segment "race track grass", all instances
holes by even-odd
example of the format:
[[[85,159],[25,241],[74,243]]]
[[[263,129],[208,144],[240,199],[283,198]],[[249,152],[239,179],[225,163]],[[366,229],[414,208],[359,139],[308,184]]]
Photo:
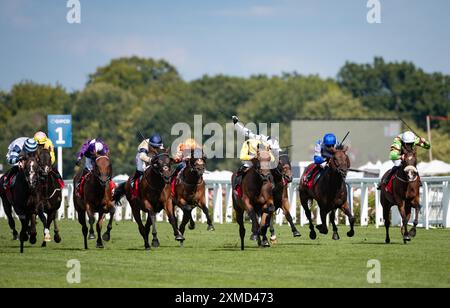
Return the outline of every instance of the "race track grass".
[[[240,249],[237,224],[216,225],[216,232],[206,232],[206,225],[198,224],[195,230],[187,230],[185,246],[182,248],[174,241],[169,223],[158,223],[161,247],[148,252],[143,250],[143,242],[134,222],[120,222],[114,224],[111,241],[105,244],[105,250],[95,249],[95,241],[89,241],[90,250],[84,251],[80,225],[73,221],[60,222],[62,241],[59,245],[51,241],[46,249],[40,247],[42,236],[38,237],[38,244],[32,247],[27,242],[24,255],[19,253],[19,243],[11,240],[11,234],[5,220],[0,219],[0,287],[196,287],[200,288],[211,287],[410,287],[450,287],[450,231],[441,229],[433,230],[418,229],[417,238],[407,245],[402,244],[399,228],[392,228],[392,244],[384,245],[384,228],[356,228],[355,238],[346,238],[347,227],[340,226],[341,241],[331,241],[331,235],[319,235],[316,241],[309,240],[307,228],[301,228],[302,238],[293,238],[287,226],[277,228],[279,244],[265,249],[259,248],[246,237],[246,249],[243,253]],[[67,284],[66,277],[69,270],[66,265],[71,258],[81,261],[81,284]],[[381,284],[367,284],[367,261],[376,258],[381,264]],[[38,228],[40,234],[42,227],[41,223]]]

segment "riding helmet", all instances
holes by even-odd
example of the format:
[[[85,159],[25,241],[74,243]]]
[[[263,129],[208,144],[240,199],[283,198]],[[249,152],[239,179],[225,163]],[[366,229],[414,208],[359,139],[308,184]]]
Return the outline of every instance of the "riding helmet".
[[[336,145],[337,141],[336,136],[334,134],[330,133],[324,136],[323,143],[327,146],[332,146]]]
[[[153,147],[157,148],[163,146],[163,142],[162,137],[158,134],[154,134],[150,137],[149,142],[149,144]]]
[[[32,153],[36,151],[38,146],[38,144],[35,139],[31,138],[30,138],[26,140],[24,144],[24,151],[28,153]]]

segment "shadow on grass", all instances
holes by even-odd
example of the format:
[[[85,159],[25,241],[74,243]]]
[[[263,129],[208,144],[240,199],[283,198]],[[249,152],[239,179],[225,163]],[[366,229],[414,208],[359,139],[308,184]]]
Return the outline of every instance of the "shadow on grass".
[[[366,242],[359,242],[351,243],[351,245],[375,245],[384,246],[388,247],[392,245],[404,245],[403,243],[397,242],[392,242],[389,244],[384,243],[386,242],[379,241],[381,242],[368,241]]]

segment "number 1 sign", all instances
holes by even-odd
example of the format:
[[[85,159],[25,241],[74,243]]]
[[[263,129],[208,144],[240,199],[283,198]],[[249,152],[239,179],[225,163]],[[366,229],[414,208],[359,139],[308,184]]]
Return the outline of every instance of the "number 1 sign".
[[[72,119],[71,115],[48,115],[48,133],[49,137],[53,142],[55,147],[70,148],[72,147]]]

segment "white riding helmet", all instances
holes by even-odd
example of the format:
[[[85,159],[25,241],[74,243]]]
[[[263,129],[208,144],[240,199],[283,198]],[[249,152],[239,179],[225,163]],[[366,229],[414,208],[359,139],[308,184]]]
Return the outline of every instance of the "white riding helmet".
[[[402,138],[403,143],[408,144],[414,143],[416,138],[415,134],[410,131],[405,131],[407,132],[403,133]]]
[[[97,153],[103,150],[103,144],[99,142],[96,142],[95,145],[95,150]]]

